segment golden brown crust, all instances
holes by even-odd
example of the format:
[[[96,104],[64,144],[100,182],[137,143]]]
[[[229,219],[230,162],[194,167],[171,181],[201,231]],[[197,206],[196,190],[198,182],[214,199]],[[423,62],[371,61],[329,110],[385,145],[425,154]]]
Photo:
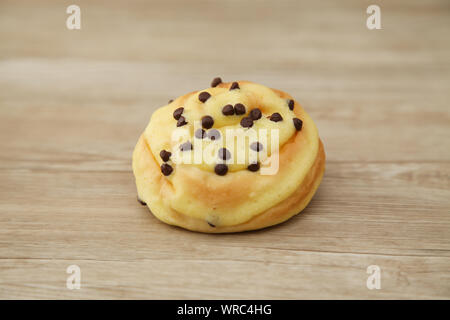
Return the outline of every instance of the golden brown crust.
[[[192,97],[197,97],[198,91],[180,97],[171,104],[155,112],[149,125],[137,143],[133,156],[133,167],[139,197],[146,202],[154,215],[164,222],[191,230],[212,233],[235,232],[264,228],[284,221],[301,211],[308,203],[317,189],[324,171],[325,155],[323,146],[318,137],[316,126],[296,101],[294,111],[288,111],[285,100],[293,98],[282,91],[271,89],[245,81],[239,81],[248,94],[240,97],[245,100],[248,110],[258,106],[265,115],[273,113],[272,101],[279,104],[275,110],[282,112],[286,122],[276,125],[289,133],[280,146],[279,159],[279,171],[274,175],[263,175],[238,168],[224,176],[218,176],[207,167],[198,167],[186,164],[174,164],[174,173],[167,177],[163,176],[160,169],[161,161],[157,155],[165,144],[161,143],[171,132],[174,121],[169,115],[179,106],[188,106],[187,112],[188,121],[193,121],[200,114],[206,114],[203,105],[198,105],[192,102]],[[303,120],[304,128],[297,132],[286,125],[292,125],[291,117],[297,117]],[[228,120],[216,115],[219,128]],[[223,83],[217,87],[223,92],[231,84]],[[263,127],[273,126],[273,123],[261,122]],[[213,111],[219,106],[213,104]],[[195,118],[192,112],[198,112]]]
[[[247,231],[260,229],[275,225],[283,222],[302,211],[310,201],[317,189],[322,179],[325,168],[325,154],[322,142],[320,142],[320,149],[313,166],[303,182],[294,193],[282,202],[256,216],[248,222],[233,226],[221,227],[213,227],[209,225],[202,220],[189,217],[178,212],[172,209],[168,211],[169,218],[162,216],[157,217],[168,224],[174,224],[170,221],[177,221],[174,225],[182,227],[188,230],[209,233],[229,233]]]

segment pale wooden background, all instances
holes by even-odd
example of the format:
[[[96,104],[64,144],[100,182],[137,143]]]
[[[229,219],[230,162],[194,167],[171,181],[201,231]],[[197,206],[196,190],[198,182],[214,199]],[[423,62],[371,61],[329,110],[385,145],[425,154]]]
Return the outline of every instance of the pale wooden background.
[[[228,1],[150,1],[113,3],[109,1],[0,1],[0,298],[308,298],[403,298],[450,298],[450,1]],[[292,93],[316,121],[327,152],[327,171],[319,191],[304,213],[277,227],[255,232],[227,235],[196,234],[162,224],[137,202],[131,166],[131,152],[152,111],[178,95],[208,86],[212,77],[220,75],[226,80],[248,79]],[[70,31],[65,28],[66,7],[75,2],[82,10],[82,31]],[[382,8],[382,30],[369,31],[365,25],[367,5],[377,2]],[[74,263],[82,268],[81,290],[66,290],[66,268]],[[373,264],[381,266],[381,290],[366,289],[366,268]]]

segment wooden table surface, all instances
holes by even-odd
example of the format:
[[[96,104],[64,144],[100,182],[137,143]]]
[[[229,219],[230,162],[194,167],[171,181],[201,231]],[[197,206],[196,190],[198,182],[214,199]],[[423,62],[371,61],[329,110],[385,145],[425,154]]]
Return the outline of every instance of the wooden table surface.
[[[200,298],[253,299],[367,298],[371,299],[450,298],[450,1],[437,1],[191,1],[0,1],[0,298],[120,298]],[[193,90],[207,87],[215,75],[227,80],[250,80],[291,93],[315,120],[327,153],[327,170],[317,194],[305,211],[282,225],[259,231],[225,235],[210,235],[190,232],[161,223],[136,201],[134,178],[131,169],[131,153],[152,112],[168,100]],[[66,7],[74,2],[81,7],[81,30],[66,29]],[[382,30],[368,30],[366,8],[374,2],[381,7]],[[78,265],[81,270],[81,290],[66,289],[67,266]],[[377,264],[381,270],[381,290],[368,290],[366,267]]]

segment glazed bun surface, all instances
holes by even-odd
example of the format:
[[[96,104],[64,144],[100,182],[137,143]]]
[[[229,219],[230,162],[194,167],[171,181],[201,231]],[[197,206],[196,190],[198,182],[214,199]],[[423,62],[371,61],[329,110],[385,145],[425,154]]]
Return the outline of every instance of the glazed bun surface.
[[[167,223],[195,231],[215,233],[254,230],[280,223],[298,213],[308,204],[319,185],[325,168],[325,153],[314,122],[297,102],[286,93],[247,81],[224,83],[215,80],[212,87],[184,95],[155,111],[149,123],[139,139],[133,154],[133,168],[139,197],[157,218]]]

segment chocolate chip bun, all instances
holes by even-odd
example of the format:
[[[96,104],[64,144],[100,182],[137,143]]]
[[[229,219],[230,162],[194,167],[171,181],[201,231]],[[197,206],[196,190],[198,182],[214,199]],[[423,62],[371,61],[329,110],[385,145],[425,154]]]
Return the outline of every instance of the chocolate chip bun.
[[[259,229],[280,223],[299,213],[306,207],[320,184],[325,169],[325,153],[314,122],[297,102],[287,93],[247,81],[223,83],[220,78],[215,78],[208,89],[189,93],[178,98],[154,112],[149,123],[139,139],[133,153],[133,171],[135,176],[139,202],[147,205],[153,214],[163,222],[195,231],[211,233],[236,232]]]

